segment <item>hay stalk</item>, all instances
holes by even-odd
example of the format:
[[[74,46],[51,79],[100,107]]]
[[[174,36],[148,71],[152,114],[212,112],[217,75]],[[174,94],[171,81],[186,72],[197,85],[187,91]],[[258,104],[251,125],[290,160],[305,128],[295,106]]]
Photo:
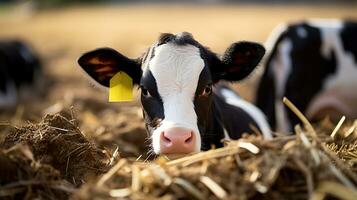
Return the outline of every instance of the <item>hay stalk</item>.
[[[347,117],[343,116],[338,123],[333,131],[330,136],[331,136],[331,137],[333,140],[335,136],[342,125],[346,118]]]
[[[111,178],[119,169],[125,165],[126,161],[127,160],[123,159],[121,160],[105,174],[100,178],[96,185],[99,187],[103,186],[105,182]]]
[[[227,192],[219,185],[209,177],[207,176],[201,176],[200,179],[200,181],[210,189],[217,197],[221,199],[225,199],[227,196]]]
[[[314,129],[312,125],[308,120],[296,106],[289,100],[285,97],[283,99],[283,103],[293,112],[294,112],[297,117],[302,121],[305,127],[308,131],[308,132],[312,134],[312,136],[316,138],[317,136],[316,131]]]

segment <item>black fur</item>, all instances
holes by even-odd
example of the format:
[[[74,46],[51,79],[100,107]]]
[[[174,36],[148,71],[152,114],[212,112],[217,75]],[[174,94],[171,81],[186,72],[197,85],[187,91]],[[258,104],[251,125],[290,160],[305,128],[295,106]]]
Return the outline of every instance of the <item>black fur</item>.
[[[357,36],[356,38],[357,32],[357,23],[352,21],[346,21],[344,25],[344,27],[340,34],[342,41],[344,49],[352,54],[354,58],[354,62],[356,62],[357,64]]]
[[[10,86],[7,84],[13,84],[16,90],[20,88],[25,85],[30,85],[34,83],[35,75],[41,75],[42,71],[40,60],[36,54],[25,42],[18,40],[12,40],[8,41],[0,41],[0,94],[5,95],[8,93],[7,88]]]
[[[222,69],[221,79],[232,81],[237,81],[242,79],[249,75],[255,68],[259,63],[265,53],[265,48],[259,44],[251,42],[238,42],[240,43],[235,43],[230,46],[222,56],[223,70]]]

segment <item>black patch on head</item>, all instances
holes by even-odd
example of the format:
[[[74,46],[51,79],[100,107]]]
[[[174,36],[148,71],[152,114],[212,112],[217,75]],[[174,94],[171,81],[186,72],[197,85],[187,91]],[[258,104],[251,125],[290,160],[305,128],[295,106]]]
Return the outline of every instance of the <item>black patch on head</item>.
[[[160,121],[164,119],[164,112],[163,103],[161,97],[158,92],[156,81],[150,70],[145,70],[144,72],[140,83],[142,90],[147,90],[150,95],[151,96],[145,96],[141,93],[141,101],[144,112],[144,116],[147,128],[149,133],[152,133],[153,129],[157,128],[160,124]]]
[[[157,46],[168,43],[169,42],[173,40],[174,40],[175,36],[174,34],[168,33],[162,33],[159,37]]]
[[[207,134],[207,129],[210,122],[211,109],[212,101],[212,95],[204,96],[201,95],[205,89],[207,87],[212,85],[212,82],[210,73],[208,68],[204,68],[200,74],[198,83],[195,94],[194,103],[193,101],[194,105],[195,112],[197,116],[197,124],[202,138],[208,137]]]
[[[158,40],[158,44],[157,46],[168,43],[173,43],[177,45],[185,45],[189,44],[198,47],[201,45],[193,38],[192,34],[191,34],[187,32],[184,32],[176,35],[169,33],[165,33],[161,34]]]
[[[349,21],[347,22],[345,22],[344,25],[343,29],[341,31],[340,35],[342,42],[344,48],[346,52],[350,52],[353,56],[354,58],[354,62],[357,63],[357,23]]]

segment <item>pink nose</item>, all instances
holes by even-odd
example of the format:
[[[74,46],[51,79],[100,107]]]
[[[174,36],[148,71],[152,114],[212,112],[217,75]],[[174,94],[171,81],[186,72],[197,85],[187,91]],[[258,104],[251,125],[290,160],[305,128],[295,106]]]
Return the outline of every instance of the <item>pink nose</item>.
[[[183,128],[170,128],[161,133],[160,138],[160,145],[161,153],[164,154],[175,154],[190,153],[194,151],[195,147],[195,138],[192,130],[187,129]]]

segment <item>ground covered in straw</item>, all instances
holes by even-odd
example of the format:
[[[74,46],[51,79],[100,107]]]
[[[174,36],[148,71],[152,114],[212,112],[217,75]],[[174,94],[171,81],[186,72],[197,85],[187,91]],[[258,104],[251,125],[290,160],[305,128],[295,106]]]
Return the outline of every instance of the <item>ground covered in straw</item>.
[[[76,119],[68,113],[48,115],[38,124],[30,124],[20,127],[8,127],[9,134],[2,140],[0,152],[0,197],[6,199],[31,199],[35,198],[50,199],[108,199],[112,198],[135,199],[306,199],[310,198],[315,199],[335,198],[340,199],[357,199],[357,193],[357,164],[357,122],[345,122],[337,126],[326,120],[312,128],[307,126],[296,126],[294,135],[280,136],[270,141],[265,141],[259,136],[248,135],[237,141],[227,141],[225,147],[180,158],[172,159],[161,157],[148,161],[143,157],[121,156],[119,148],[113,149],[100,148],[86,137],[78,127]]]

